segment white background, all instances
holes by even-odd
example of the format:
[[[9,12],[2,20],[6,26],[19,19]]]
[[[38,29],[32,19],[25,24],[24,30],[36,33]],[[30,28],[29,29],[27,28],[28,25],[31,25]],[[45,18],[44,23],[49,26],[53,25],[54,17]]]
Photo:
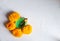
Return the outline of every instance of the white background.
[[[60,41],[60,0],[0,0],[0,41]],[[5,28],[4,23],[4,22],[8,20],[6,16],[7,12],[11,11],[11,10],[19,12],[21,16],[27,17],[28,19],[28,23],[29,23],[33,26],[33,30],[31,34],[29,35],[23,35],[23,37],[21,38],[16,38]]]

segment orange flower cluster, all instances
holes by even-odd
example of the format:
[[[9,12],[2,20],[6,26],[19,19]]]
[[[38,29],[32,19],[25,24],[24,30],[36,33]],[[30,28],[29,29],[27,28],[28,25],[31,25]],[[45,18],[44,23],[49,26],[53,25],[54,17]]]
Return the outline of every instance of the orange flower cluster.
[[[6,23],[6,27],[14,36],[19,37],[20,37],[24,34],[30,34],[32,31],[32,26],[28,24],[24,25],[23,27],[23,24],[21,28],[16,28],[16,21],[20,18],[22,17],[18,15],[20,14],[16,12],[12,12],[8,17],[9,21],[10,22]],[[26,19],[25,22],[28,20],[25,18]],[[21,23],[22,25],[22,22]]]

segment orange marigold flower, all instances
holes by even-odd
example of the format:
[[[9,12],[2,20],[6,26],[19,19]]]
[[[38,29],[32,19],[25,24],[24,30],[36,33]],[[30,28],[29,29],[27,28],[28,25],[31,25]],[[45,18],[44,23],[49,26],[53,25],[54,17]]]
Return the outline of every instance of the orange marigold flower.
[[[14,22],[20,18],[19,14],[16,12],[12,12],[8,17],[11,22]]]
[[[10,30],[14,30],[16,27],[14,23],[12,22],[8,22],[6,25],[7,29]]]
[[[32,31],[32,26],[31,25],[27,25],[22,28],[22,32],[25,34],[30,34]]]
[[[12,32],[13,35],[17,37],[21,37],[23,34],[21,30],[22,29],[14,29]]]

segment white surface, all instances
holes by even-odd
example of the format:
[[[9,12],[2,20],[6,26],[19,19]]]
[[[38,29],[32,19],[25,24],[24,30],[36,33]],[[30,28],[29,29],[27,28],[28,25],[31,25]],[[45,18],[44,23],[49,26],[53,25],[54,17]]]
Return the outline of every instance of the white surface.
[[[0,41],[60,41],[60,0],[0,0]],[[29,18],[29,22],[33,27],[33,31],[30,35],[26,35],[21,38],[16,38],[11,35],[13,34],[9,34],[11,33],[5,28],[4,23],[6,21],[7,21],[6,13],[12,10],[17,11],[20,13],[21,13],[22,16],[27,17]]]

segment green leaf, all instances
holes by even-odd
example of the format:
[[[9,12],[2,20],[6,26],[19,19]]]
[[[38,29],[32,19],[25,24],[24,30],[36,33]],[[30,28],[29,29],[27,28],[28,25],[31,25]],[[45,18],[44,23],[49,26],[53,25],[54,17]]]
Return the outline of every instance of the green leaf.
[[[24,25],[22,25],[24,21],[24,17],[19,18],[16,22],[16,28],[20,28]]]

